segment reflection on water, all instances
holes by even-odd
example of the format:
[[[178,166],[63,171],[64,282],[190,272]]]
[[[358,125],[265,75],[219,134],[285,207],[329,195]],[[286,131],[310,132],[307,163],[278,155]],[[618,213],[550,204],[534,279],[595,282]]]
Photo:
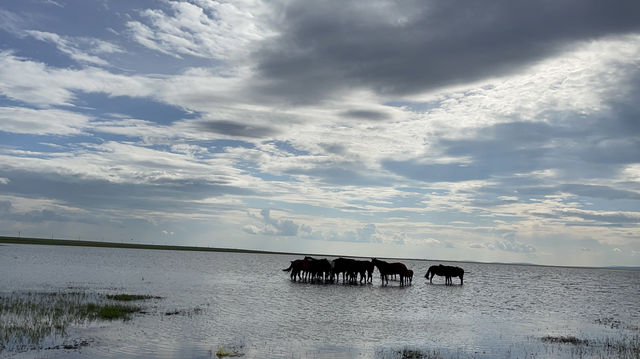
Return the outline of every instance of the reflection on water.
[[[400,287],[396,281],[382,287],[376,271],[374,283],[365,285],[292,283],[283,271],[294,257],[285,255],[246,254],[16,245],[0,247],[0,292],[80,290],[102,293],[120,292],[161,296],[163,300],[155,301],[149,312],[129,322],[116,322],[73,330],[69,334],[91,339],[91,345],[79,351],[65,352],[55,351],[41,352],[42,357],[119,358],[212,358],[220,347],[237,348],[249,358],[354,358],[387,357],[403,348],[417,348],[460,357],[517,357],[528,351],[543,351],[539,338],[548,335],[569,335],[587,339],[615,338],[638,335],[640,291],[640,272],[630,271],[464,263],[455,263],[465,269],[465,285],[445,286],[443,277],[435,277],[431,286],[423,277],[429,265],[438,263],[423,261],[404,261],[416,273],[412,286]]]

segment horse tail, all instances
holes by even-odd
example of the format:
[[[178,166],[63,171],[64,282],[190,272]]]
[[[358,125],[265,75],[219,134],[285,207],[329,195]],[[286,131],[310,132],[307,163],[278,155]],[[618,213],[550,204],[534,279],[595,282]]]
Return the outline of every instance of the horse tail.
[[[424,277],[427,278],[428,278],[431,271],[431,268],[429,268]]]
[[[287,272],[291,271],[291,270],[293,266],[293,261],[291,261],[291,263],[289,267],[285,269],[281,270]]]
[[[461,267],[459,277],[460,277],[460,281],[461,283],[459,284],[463,285],[463,281],[464,271]]]

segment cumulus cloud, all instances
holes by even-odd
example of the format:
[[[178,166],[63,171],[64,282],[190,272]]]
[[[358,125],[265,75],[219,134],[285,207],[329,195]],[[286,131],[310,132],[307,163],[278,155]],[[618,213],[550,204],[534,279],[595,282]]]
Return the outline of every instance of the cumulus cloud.
[[[312,229],[308,226],[304,225],[300,225],[289,219],[276,219],[271,217],[271,209],[262,209],[260,214],[264,223],[262,226],[250,225],[243,227],[243,229],[246,233],[253,234],[259,234],[275,236],[295,236],[299,234],[299,232],[310,233]]]
[[[506,233],[501,240],[496,240],[487,244],[487,248],[492,249],[497,249],[503,251],[519,253],[531,254],[536,252],[536,248],[531,245],[525,243],[517,240],[514,233]]]
[[[342,242],[372,243],[383,243],[384,237],[375,224],[370,223],[354,230],[347,230],[341,233],[335,232],[333,231],[322,234],[322,237],[327,240]],[[403,237],[394,237],[391,242],[402,241]]]

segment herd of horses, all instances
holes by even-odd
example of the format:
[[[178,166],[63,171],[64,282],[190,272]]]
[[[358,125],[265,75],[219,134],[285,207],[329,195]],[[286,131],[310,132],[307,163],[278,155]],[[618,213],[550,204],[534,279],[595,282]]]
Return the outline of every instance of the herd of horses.
[[[288,268],[282,270],[290,273],[291,281],[318,282],[330,282],[339,281],[342,274],[342,283],[372,283],[374,268],[378,269],[382,284],[387,285],[390,278],[394,279],[399,278],[400,285],[411,285],[413,277],[413,271],[400,262],[391,263],[375,258],[368,260],[359,260],[348,258],[337,258],[330,261],[326,258],[318,259],[308,256],[303,259],[293,260]],[[464,270],[456,266],[447,266],[442,264],[430,266],[425,276],[432,283],[434,275],[445,276],[445,285],[453,285],[452,277],[459,277],[461,286],[463,282]]]

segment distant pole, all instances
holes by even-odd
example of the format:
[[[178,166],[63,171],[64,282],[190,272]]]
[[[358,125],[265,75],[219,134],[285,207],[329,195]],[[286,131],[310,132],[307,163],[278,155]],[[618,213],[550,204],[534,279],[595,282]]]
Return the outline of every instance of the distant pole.
[[[19,233],[19,237],[21,237],[21,232],[19,230],[18,235]]]

